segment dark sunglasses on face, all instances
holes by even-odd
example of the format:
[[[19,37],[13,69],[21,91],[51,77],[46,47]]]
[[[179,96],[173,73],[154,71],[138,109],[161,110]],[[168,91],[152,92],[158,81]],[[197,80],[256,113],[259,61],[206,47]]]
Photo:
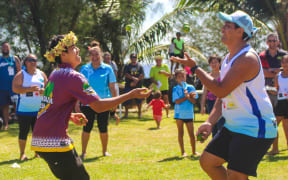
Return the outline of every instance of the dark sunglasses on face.
[[[277,40],[268,40],[268,42],[277,42]]]
[[[134,58],[138,58],[135,56],[130,57],[133,59]]]
[[[37,62],[37,59],[28,59],[25,61],[33,62]]]

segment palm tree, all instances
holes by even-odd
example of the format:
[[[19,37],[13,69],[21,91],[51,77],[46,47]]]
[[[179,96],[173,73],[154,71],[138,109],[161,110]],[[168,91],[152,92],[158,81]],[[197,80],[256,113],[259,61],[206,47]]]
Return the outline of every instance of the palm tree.
[[[140,61],[148,61],[148,62],[152,60],[155,54],[164,54],[168,55],[168,51],[169,44],[157,44],[170,33],[175,34],[176,30],[182,29],[182,22],[179,22],[180,19],[187,18],[193,15],[194,11],[191,11],[191,8],[185,8],[179,9],[175,8],[172,12],[166,14],[157,21],[138,37],[133,40],[129,40],[132,33],[135,36],[139,35],[132,32],[127,34],[128,38],[128,43],[126,43],[126,48],[122,52],[123,59],[128,53],[133,52],[137,52]],[[199,51],[197,47],[191,45],[187,45],[186,50],[190,51],[197,55],[198,59],[205,61],[206,59],[205,55]],[[198,11],[197,8],[193,10]]]
[[[230,13],[236,9],[240,9],[245,11],[252,16],[262,21],[267,23],[272,22],[275,29],[278,33],[284,49],[288,50],[288,1],[286,0],[228,0],[177,0],[177,7],[181,9],[181,8],[194,6],[201,7],[205,8],[207,10],[222,11]]]

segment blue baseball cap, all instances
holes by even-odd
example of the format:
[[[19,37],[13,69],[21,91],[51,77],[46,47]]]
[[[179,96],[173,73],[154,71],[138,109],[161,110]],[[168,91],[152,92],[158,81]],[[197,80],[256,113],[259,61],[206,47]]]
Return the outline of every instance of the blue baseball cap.
[[[259,29],[255,27],[253,27],[253,22],[250,16],[246,13],[242,11],[238,10],[233,13],[229,15],[225,13],[221,12],[218,13],[218,17],[222,20],[224,21],[228,21],[236,24],[242,28],[243,28],[245,33],[247,33],[248,37],[250,38],[252,37],[254,33],[256,33]]]

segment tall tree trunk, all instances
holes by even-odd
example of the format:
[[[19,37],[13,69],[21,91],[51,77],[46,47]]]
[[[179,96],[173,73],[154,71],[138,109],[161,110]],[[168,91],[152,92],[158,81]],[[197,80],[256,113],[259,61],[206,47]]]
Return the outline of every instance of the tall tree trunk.
[[[32,16],[33,21],[36,29],[38,39],[39,39],[40,48],[40,52],[42,56],[45,54],[46,50],[46,43],[47,41],[43,33],[42,26],[41,22],[40,24],[40,20],[39,9],[40,9],[39,4],[39,0],[27,0],[29,5]],[[42,62],[45,64],[46,64],[47,61]]]
[[[280,12],[277,17],[278,21],[277,27],[277,31],[279,35],[279,37],[283,47],[283,49],[288,50],[288,15],[287,8],[288,2],[282,2],[280,6],[279,11]]]
[[[20,12],[18,8],[16,0],[12,0],[12,2],[14,9],[15,9],[18,22],[20,25],[20,30],[22,33],[26,43],[27,47],[29,51],[29,53],[32,53],[31,47],[29,42],[28,33],[27,29],[22,17]]]

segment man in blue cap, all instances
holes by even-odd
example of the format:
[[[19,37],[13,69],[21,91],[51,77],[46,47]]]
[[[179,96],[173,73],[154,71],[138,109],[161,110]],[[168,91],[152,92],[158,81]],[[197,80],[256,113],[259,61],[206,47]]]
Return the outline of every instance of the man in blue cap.
[[[210,135],[212,128],[216,123],[221,115],[226,119],[225,123],[223,128],[210,142],[201,156],[200,163],[203,170],[209,175],[211,179],[243,179],[247,180],[249,176],[257,176],[256,172],[258,164],[269,148],[277,134],[277,125],[270,100],[265,90],[263,70],[258,55],[247,42],[254,34],[258,30],[253,25],[252,19],[244,11],[237,11],[229,15],[224,13],[219,13],[219,18],[225,22],[221,30],[222,34],[221,40],[225,44],[229,51],[222,63],[221,69],[220,82],[209,75],[204,70],[197,66],[196,61],[193,60],[185,53],[186,59],[172,57],[171,60],[182,63],[187,66],[191,67],[191,71],[199,77],[201,81],[211,92],[217,96],[217,99],[209,117],[199,128],[196,134],[204,139]],[[226,162],[228,163],[227,168],[222,165]]]

